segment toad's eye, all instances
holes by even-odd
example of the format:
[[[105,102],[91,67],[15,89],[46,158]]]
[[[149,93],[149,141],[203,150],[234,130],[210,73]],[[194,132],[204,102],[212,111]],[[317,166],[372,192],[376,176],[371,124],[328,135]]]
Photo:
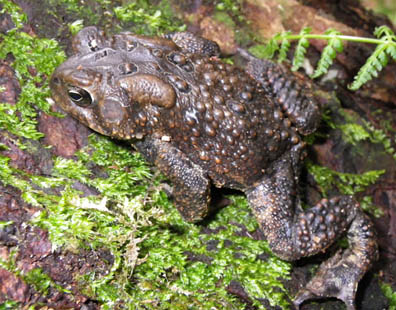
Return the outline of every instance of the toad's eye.
[[[93,101],[91,95],[85,90],[81,88],[73,88],[68,90],[68,95],[71,100],[76,104],[82,107],[86,107],[92,104]]]

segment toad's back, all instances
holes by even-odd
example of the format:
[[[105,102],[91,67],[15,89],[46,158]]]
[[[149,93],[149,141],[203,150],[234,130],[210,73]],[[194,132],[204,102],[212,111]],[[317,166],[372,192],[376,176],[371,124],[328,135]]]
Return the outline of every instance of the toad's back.
[[[250,184],[261,177],[271,162],[292,145],[298,143],[300,139],[292,127],[291,123],[264,93],[263,89],[259,84],[243,71],[212,58],[193,56],[188,58],[178,53],[173,53],[174,57],[167,58],[180,60],[181,64],[175,63],[171,72],[162,76],[168,83],[172,84],[177,93],[175,106],[165,113],[164,124],[167,133],[180,151],[185,153],[196,163],[205,169],[212,180],[219,184],[238,188]],[[190,72],[186,72],[183,66],[188,69],[195,68]],[[167,62],[166,58],[158,63]]]
[[[57,100],[69,112],[95,130],[119,139],[142,138],[149,136],[156,136],[168,141],[206,171],[216,185],[243,188],[259,179],[269,164],[292,145],[301,141],[291,123],[265,93],[263,87],[244,71],[207,55],[182,52],[172,41],[161,38],[154,39],[124,34],[115,37],[105,46],[82,55],[78,54],[72,57],[56,70],[53,80],[87,91],[95,104],[90,111],[82,110],[67,98],[65,94]]]

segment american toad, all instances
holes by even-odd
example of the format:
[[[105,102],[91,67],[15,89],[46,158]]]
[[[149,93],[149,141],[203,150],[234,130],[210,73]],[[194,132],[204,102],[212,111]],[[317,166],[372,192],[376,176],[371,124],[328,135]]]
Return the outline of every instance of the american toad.
[[[94,26],[80,30],[73,42],[74,55],[61,65],[52,76],[51,86],[54,99],[65,111],[99,133],[121,140],[130,140],[149,162],[155,165],[173,182],[175,205],[187,221],[200,221],[208,212],[211,185],[238,189],[245,193],[261,228],[267,239],[273,252],[285,260],[294,260],[324,251],[346,231],[350,247],[322,264],[317,274],[295,298],[296,307],[309,298],[336,297],[344,301],[349,309],[355,309],[354,298],[358,283],[377,256],[377,247],[371,222],[351,196],[341,196],[330,199],[323,199],[310,209],[303,210],[296,190],[302,161],[306,155],[304,143],[300,137],[316,130],[321,111],[308,85],[282,68],[268,61],[260,60],[243,53],[249,60],[246,71],[220,61],[218,46],[213,42],[186,32],[153,38],[123,33],[108,38]]]

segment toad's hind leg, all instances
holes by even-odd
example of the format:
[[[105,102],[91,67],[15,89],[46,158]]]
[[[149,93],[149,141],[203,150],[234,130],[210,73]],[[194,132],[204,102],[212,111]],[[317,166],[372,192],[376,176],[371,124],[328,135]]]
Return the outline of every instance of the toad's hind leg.
[[[300,134],[306,135],[315,131],[319,124],[321,119],[320,105],[314,95],[313,84],[307,79],[305,79],[301,76],[294,75],[290,70],[283,66],[266,59],[258,59],[251,55],[243,49],[239,49],[240,55],[248,60],[246,71],[254,77],[261,84],[265,91],[272,99],[275,104],[282,109],[298,130]]]
[[[246,192],[249,201],[273,252],[285,260],[294,260],[321,252],[331,245],[346,230],[349,244],[349,248],[337,254],[321,265],[318,272],[305,288],[300,291],[296,297],[295,304],[298,308],[305,300],[326,297],[336,297],[345,302],[349,310],[355,309],[354,304],[354,299],[358,283],[377,256],[377,247],[371,222],[361,210],[353,198],[345,195],[328,200],[324,199],[313,207],[303,211],[299,205],[299,200],[294,191],[296,186],[292,167],[290,160],[282,158],[275,166],[273,175],[266,177]]]

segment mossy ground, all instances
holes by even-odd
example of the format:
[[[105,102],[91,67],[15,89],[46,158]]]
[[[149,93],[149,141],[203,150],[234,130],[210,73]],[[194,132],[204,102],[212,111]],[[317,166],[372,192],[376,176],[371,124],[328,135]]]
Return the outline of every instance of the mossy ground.
[[[74,160],[54,156],[50,175],[35,175],[14,167],[9,157],[0,154],[0,180],[3,185],[10,185],[21,190],[23,199],[41,210],[28,224],[47,230],[54,250],[77,252],[81,250],[108,250],[111,254],[106,274],[93,272],[77,275],[75,280],[85,295],[99,303],[103,309],[246,309],[246,304],[238,298],[228,293],[227,288],[233,280],[239,282],[256,308],[266,310],[268,303],[274,308],[289,309],[289,297],[283,283],[289,278],[291,266],[272,255],[265,241],[250,237],[259,228],[250,213],[245,197],[238,195],[229,196],[233,203],[218,211],[213,217],[198,225],[184,222],[165,193],[161,189],[165,179],[148,167],[139,154],[106,138],[93,134],[88,145],[76,153]],[[21,30],[28,21],[22,11],[9,0],[0,0],[4,13],[11,14],[16,27],[1,36],[0,58],[5,59],[9,53],[13,55],[12,65],[22,90],[17,105],[0,103],[0,127],[22,149],[32,153],[30,140],[39,140],[44,135],[36,129],[38,113],[50,113],[48,77],[66,56],[56,41],[32,36]],[[62,10],[70,23],[61,25],[65,32],[76,33],[83,25],[104,24],[116,20],[113,31],[125,27],[137,33],[154,34],[185,29],[183,23],[174,15],[168,2],[162,0],[155,6],[143,0],[123,5],[118,2],[103,0],[82,8],[78,0],[47,0],[46,13],[56,15]],[[68,291],[53,281],[40,268],[23,275],[17,268],[11,255],[10,261],[0,261],[2,267],[14,273],[45,295],[49,287],[62,292]],[[353,176],[349,178],[325,170],[325,175],[314,165],[310,172],[320,175],[322,189],[336,183],[333,179],[355,186],[366,186],[376,180],[380,172],[361,178]],[[218,1],[218,16],[224,18],[228,7],[233,15],[239,6],[231,1]],[[78,184],[94,189],[100,194],[87,196],[80,190]],[[19,306],[14,300],[0,304],[0,309],[11,309]],[[105,13],[101,21],[92,9]],[[0,222],[0,229],[13,223]],[[5,151],[6,145],[0,145]]]

